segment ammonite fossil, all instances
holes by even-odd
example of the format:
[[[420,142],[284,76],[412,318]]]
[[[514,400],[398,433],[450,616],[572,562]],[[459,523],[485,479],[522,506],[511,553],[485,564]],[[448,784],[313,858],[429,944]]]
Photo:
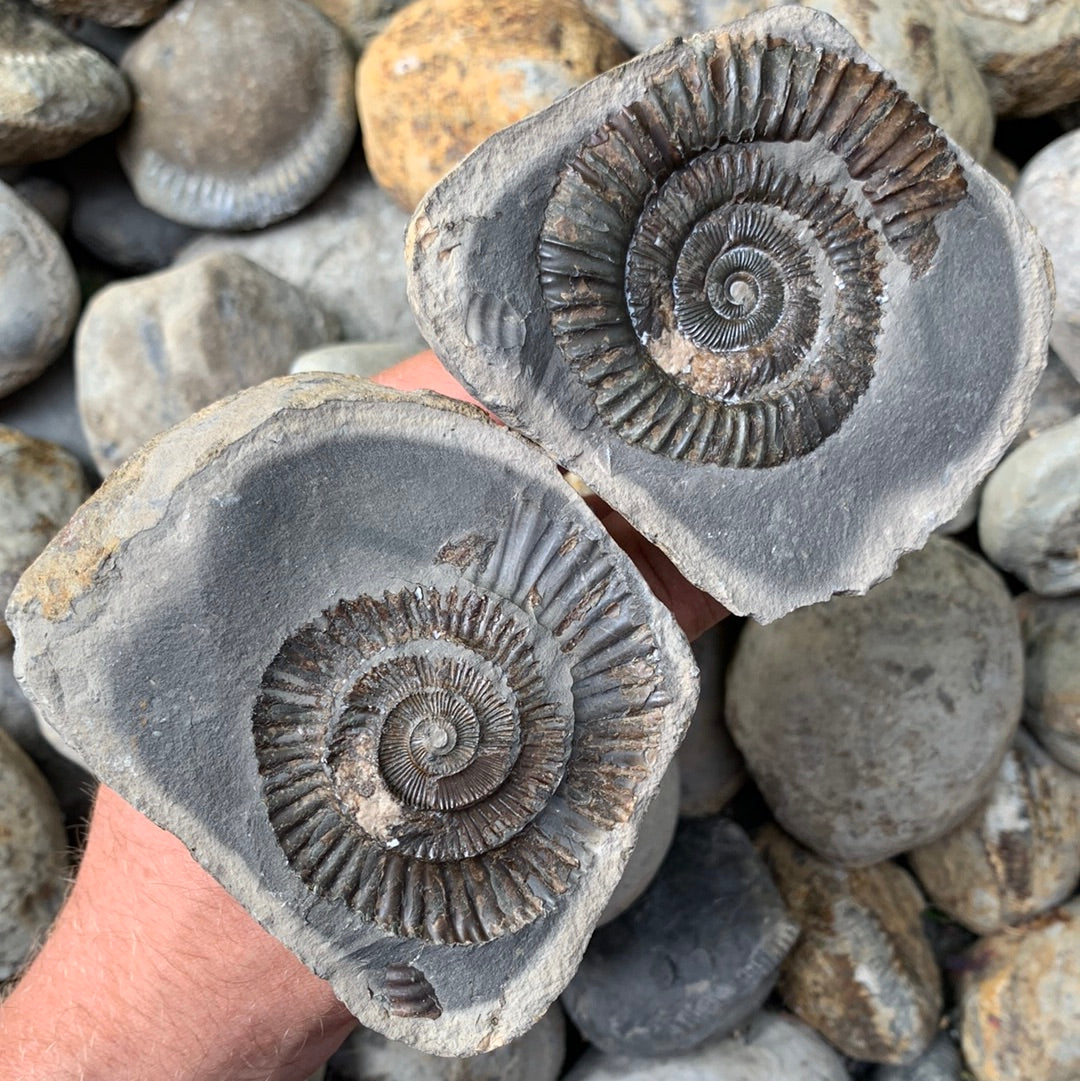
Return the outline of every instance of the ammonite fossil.
[[[496,135],[431,192],[412,220],[408,241],[412,299],[422,331],[448,366],[483,402],[573,470],[667,551],[686,575],[732,608],[767,619],[835,592],[865,590],[952,513],[1005,447],[1021,420],[1044,357],[1049,290],[1043,251],[1006,196],[834,21],[818,12],[783,7],[645,54],[568,95],[549,109]]]
[[[112,787],[186,842],[203,864],[265,925],[326,979],[364,1025],[438,1054],[467,1054],[497,1046],[527,1029],[568,982],[633,846],[640,820],[687,724],[697,684],[686,641],[629,562],[543,455],[472,408],[431,396],[401,395],[346,376],[312,375],[275,380],[211,407],[171,430],[116,471],[22,580],[9,613],[27,689],[46,717]]]

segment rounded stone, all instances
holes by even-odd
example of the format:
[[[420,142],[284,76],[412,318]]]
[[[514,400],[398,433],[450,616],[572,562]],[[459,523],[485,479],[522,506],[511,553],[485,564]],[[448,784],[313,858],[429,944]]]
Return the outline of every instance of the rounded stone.
[[[1014,442],[1014,447],[1052,427],[1062,424],[1080,414],[1080,381],[1063,363],[1056,353],[1051,349],[1048,356],[1047,366],[1036,388],[1024,426]]]
[[[528,1032],[500,1048],[480,1055],[450,1058],[428,1054],[387,1038],[369,1029],[357,1028],[329,1063],[336,1081],[372,1081],[375,1077],[398,1081],[556,1081],[560,1074],[566,1051],[566,1027],[563,1013],[557,1003],[552,1005]]]
[[[566,1076],[564,1081],[776,1081],[787,1078],[803,1081],[848,1081],[849,1076],[842,1060],[812,1029],[788,1014],[762,1010],[739,1034],[710,1040],[693,1050],[657,1059],[604,1054],[595,1049],[588,1051]]]
[[[411,212],[426,191],[486,137],[547,105],[571,89],[628,58],[626,52],[607,29],[587,15],[577,0],[416,0],[398,12],[368,46],[357,70],[357,92],[365,153],[374,177],[402,207]]]
[[[1014,193],[1017,205],[1033,224],[1052,261],[1056,296],[1050,336],[1051,345],[1076,378],[1080,379],[1080,233],[1074,226],[1080,211],[1080,129],[1059,137],[1039,151],[1023,168]]]
[[[355,375],[369,378],[417,353],[416,343],[409,341],[391,341],[387,342],[343,342],[319,347],[303,352],[294,359],[289,369],[292,374],[319,371]]]
[[[29,702],[23,694],[14,676],[13,661],[13,644],[10,640],[6,646],[0,645],[0,726],[25,750],[37,740],[39,734],[36,716]]]
[[[408,2],[408,0],[311,0],[311,2],[340,28],[358,53],[362,53],[371,39],[384,28],[391,16]]]
[[[132,97],[122,74],[97,51],[77,43],[25,4],[10,2],[0,5],[0,166],[31,163],[60,157],[78,146],[117,127],[129,112]]]
[[[758,834],[758,844],[788,908],[803,930],[780,971],[779,991],[786,1005],[849,1057],[881,1063],[907,1063],[921,1055],[934,1037],[942,1009],[941,976],[920,920],[926,901],[912,877],[889,861],[858,869],[846,869],[816,858],[772,825]]]
[[[45,176],[31,175],[23,178],[12,186],[15,193],[37,212],[58,235],[63,235],[70,219],[71,196],[67,188],[57,181]]]
[[[716,1035],[727,1035],[759,1009],[775,983],[780,964],[799,931],[788,916],[767,871],[742,829],[730,819],[716,817],[681,822],[669,853],[654,882],[634,907],[594,933],[578,972],[563,994],[563,1003],[572,1021],[589,1041],[605,1053],[656,1056],[683,1050]]]
[[[965,50],[976,63],[987,85],[995,112],[999,115],[1037,116],[1080,99],[1080,7],[1072,0],[960,0],[949,5],[949,13],[959,32]]]
[[[1080,879],[1080,776],[1052,759],[1033,738],[1021,729],[1002,764],[988,801],[952,831],[931,844],[913,849],[909,854],[912,868],[933,903],[972,931],[983,935],[1027,919],[1067,899]]]
[[[1038,434],[1011,452],[993,472],[984,487],[978,522],[980,546],[996,566],[1015,575],[1030,589],[1044,596],[1058,596],[1080,591],[1080,486],[1076,483],[1080,470],[1080,416]]]
[[[173,0],[32,0],[37,6],[59,16],[80,16],[106,26],[141,26],[159,17]]]
[[[345,160],[356,132],[352,52],[332,24],[302,0],[264,0],[256,8],[242,0],[179,0],[125,52],[121,66],[134,87],[136,106],[117,150],[140,202],[164,216],[196,228],[245,229],[260,227],[295,214],[325,189]]]
[[[967,1066],[978,1081],[1070,1081],[1080,1075],[1080,1043],[1076,1038],[1080,1028],[1080,896],[1060,907],[1017,928],[1007,928],[977,942],[966,956],[959,983],[961,1045]]]
[[[923,1055],[907,1065],[881,1065],[870,1076],[870,1081],[963,1081],[963,1063],[960,1053],[948,1032],[941,1032]]]
[[[988,791],[1020,717],[1023,675],[1020,633],[1011,597],[1000,577],[979,557],[949,538],[932,538],[924,549],[901,558],[894,575],[862,597],[842,597],[795,612],[770,625],[746,624],[728,673],[727,711],[729,728],[765,798],[785,830],[820,855],[847,864],[870,864],[934,839],[965,818]]]
[[[28,757],[5,731],[0,730],[0,994],[6,983],[14,979],[47,930],[63,898],[67,885],[66,838],[61,812],[48,785]]]
[[[96,294],[88,305],[76,335],[75,360],[79,411],[97,468],[105,476],[151,437],[216,400],[285,372],[297,353],[339,336],[339,322],[300,290],[237,254],[215,254],[145,277],[117,282]]]
[[[1017,600],[1025,651],[1024,721],[1051,755],[1071,770],[1080,773],[1080,667],[1076,664],[1080,653],[1080,598],[1041,598],[1033,594],[1025,594]]]
[[[2,617],[2,609],[20,576],[90,493],[80,462],[55,444],[28,436],[16,429],[0,424],[0,535],[0,648],[11,641],[10,633]]]
[[[37,377],[64,350],[78,315],[80,299],[78,283],[73,265],[61,240],[41,215],[0,181],[0,294],[5,299],[0,311],[0,398]]]

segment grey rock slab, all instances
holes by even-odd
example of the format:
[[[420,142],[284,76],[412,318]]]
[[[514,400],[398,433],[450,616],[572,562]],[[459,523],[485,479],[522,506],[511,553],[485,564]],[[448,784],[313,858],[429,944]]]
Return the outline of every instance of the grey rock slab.
[[[311,294],[323,307],[339,316],[346,338],[361,341],[414,340],[418,349],[423,345],[406,294],[406,270],[403,255],[403,237],[408,218],[354,160],[320,199],[297,217],[250,234],[207,234],[195,240],[178,254],[178,262],[217,251],[235,251]]]
[[[1020,719],[1023,681],[1021,633],[1008,589],[990,565],[953,540],[933,537],[924,550],[903,557],[894,576],[863,597],[842,597],[793,613],[769,627],[747,623],[728,671],[727,712],[729,728],[769,806],[786,830],[821,856],[847,864],[870,864],[934,839],[964,819],[987,794]]]
[[[1048,751],[1062,764],[1080,773],[1080,666],[1076,663],[1080,654],[1080,598],[1041,598],[1033,594],[1026,594],[1017,599],[1025,652],[1024,721]]]
[[[484,1054],[462,1058],[449,1058],[427,1054],[400,1042],[390,1040],[369,1029],[357,1029],[330,1060],[336,1081],[373,1081],[374,1077],[396,1081],[555,1081],[560,1075],[566,1052],[566,1027],[563,1011],[554,1003],[535,1025],[521,1036],[500,1048]]]
[[[139,36],[123,55],[121,68],[132,83],[136,105],[118,146],[120,160],[141,202],[160,214],[196,228],[257,228],[293,215],[323,192],[345,161],[357,131],[352,52],[335,26],[301,0],[263,0],[256,8],[242,0],[179,0]]]
[[[231,894],[332,987],[363,1025],[431,1053],[462,1056],[494,1049],[528,1030],[573,976],[593,926],[620,878],[642,818],[690,718],[697,686],[692,654],[674,621],[545,456],[474,409],[433,395],[393,393],[351,376],[311,375],[275,379],[211,407],[161,436],[110,477],[22,580],[7,611],[16,639],[16,670],[31,701],[105,782],[182,841]]]
[[[694,1050],[660,1058],[647,1058],[603,1054],[595,1050],[588,1051],[566,1076],[565,1081],[777,1081],[788,1078],[804,1081],[848,1081],[848,1074],[839,1055],[809,1027],[789,1015],[763,1010],[737,1035],[708,1041]]]
[[[33,380],[60,355],[74,328],[80,304],[78,283],[72,262],[60,238],[43,217],[9,187],[0,181],[0,296],[4,297],[0,311],[0,398]]]
[[[765,866],[742,829],[730,819],[715,817],[681,822],[668,855],[652,885],[633,908],[595,932],[579,969],[561,999],[569,1016],[588,1041],[609,1054],[657,1056],[688,1049],[713,1036],[729,1034],[758,1010],[776,982],[781,962],[798,935],[798,927],[788,915]]]
[[[1056,761],[1022,728],[1003,760],[988,800],[963,822],[935,842],[913,849],[908,855],[913,870],[932,902],[974,933],[986,934],[1036,915],[1069,898],[1080,880],[1080,776]]]
[[[941,1032],[923,1055],[910,1064],[904,1065],[882,1065],[870,1075],[870,1081],[963,1081],[963,1063],[960,1053],[948,1032]]]
[[[994,470],[984,487],[978,522],[980,546],[995,565],[1017,576],[1028,588],[1041,595],[1056,596],[1080,592],[1080,458],[1080,416],[1046,430],[1017,448]]]
[[[17,976],[23,964],[44,936],[66,891],[66,836],[60,809],[47,783],[27,756],[4,730],[0,730],[0,990]]]
[[[105,476],[148,439],[217,399],[286,372],[298,352],[337,338],[341,330],[336,317],[320,308],[307,294],[239,255],[223,252],[140,278],[118,281],[95,294],[83,314],[76,336],[75,357],[78,408],[95,463]]]
[[[480,401],[574,472],[668,554],[687,577],[736,612],[767,620],[839,592],[864,592],[956,512],[1018,431],[1045,359],[1051,299],[1046,254],[1004,190],[940,132],[831,18],[808,9],[782,7],[643,55],[573,91],[546,110],[497,133],[429,193],[409,225],[410,298],[422,331],[440,358]],[[870,94],[884,96],[869,122]],[[844,92],[823,91],[844,74]],[[914,155],[920,139],[935,153]]]

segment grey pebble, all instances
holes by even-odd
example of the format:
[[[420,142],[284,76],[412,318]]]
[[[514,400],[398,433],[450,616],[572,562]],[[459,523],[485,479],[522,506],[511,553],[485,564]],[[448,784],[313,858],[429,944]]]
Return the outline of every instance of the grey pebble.
[[[36,175],[27,175],[13,185],[14,192],[36,211],[58,235],[62,235],[66,229],[70,218],[71,204],[71,196],[67,188],[59,182],[46,176]]]
[[[313,4],[337,25],[344,33],[358,53],[363,51],[367,44],[386,24],[394,13],[405,5],[409,0],[310,0]]]
[[[1061,360],[1054,350],[1050,348],[1047,365],[1035,390],[1026,420],[1014,443],[1013,448],[1050,428],[1066,422],[1080,413],[1080,382],[1074,374]]]
[[[387,342],[343,342],[318,347],[304,352],[295,358],[289,369],[292,374],[317,371],[356,375],[369,378],[411,356],[418,351],[416,341],[399,340]]]
[[[81,16],[106,26],[141,26],[160,16],[173,0],[32,0],[38,6],[58,16]]]
[[[1009,592],[998,574],[983,560],[950,538],[932,538],[924,549],[901,558],[894,575],[862,597],[842,597],[795,612],[771,625],[746,624],[728,673],[727,712],[729,728],[765,798],[780,823],[801,842],[824,857],[853,865],[871,864],[936,838],[963,819],[986,795],[1020,718],[1023,674],[1019,626]]]
[[[654,881],[638,903],[620,917],[595,932],[579,968],[561,999],[570,1018],[592,1044],[610,1054],[657,1056],[687,1049],[715,1035],[726,1035],[745,1022],[762,1004],[776,982],[781,962],[798,934],[762,861],[742,829],[730,819],[716,817],[681,821],[666,859]]]
[[[303,292],[236,253],[217,253],[155,274],[117,282],[96,294],[87,306],[77,331],[75,354],[78,406],[94,460],[102,475],[107,475],[146,440],[219,398],[286,372],[298,352],[338,337],[339,322]]]
[[[961,1055],[954,1041],[947,1031],[942,1031],[936,1038],[925,1053],[912,1063],[905,1065],[882,1065],[870,1075],[870,1081],[962,1081],[963,1073],[963,1063]]]

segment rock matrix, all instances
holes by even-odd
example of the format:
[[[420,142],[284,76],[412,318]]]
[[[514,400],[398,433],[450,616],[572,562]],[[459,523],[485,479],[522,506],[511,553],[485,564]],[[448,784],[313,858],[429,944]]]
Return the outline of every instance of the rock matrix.
[[[577,974],[563,994],[563,1003],[574,1025],[600,1050],[613,1054],[656,1056],[685,1050],[715,1035],[727,1035],[759,1009],[775,983],[780,964],[799,931],[787,914],[769,874],[742,829],[731,820],[716,816],[680,823],[675,840],[653,884],[633,908],[594,933]]]
[[[345,161],[356,132],[352,53],[334,26],[302,0],[264,0],[255,7],[243,0],[179,0],[125,52],[121,66],[133,85],[137,107],[119,145],[120,160],[140,201],[163,216],[197,228],[251,229],[294,215],[324,190]]]
[[[934,839],[964,819],[987,794],[1019,720],[1023,687],[1022,650],[1018,622],[1009,592],[994,569],[956,541],[934,537],[923,550],[903,557],[894,576],[862,597],[841,597],[793,613],[772,625],[746,624],[728,673],[727,712],[730,730],[767,802],[784,828],[820,856],[848,864],[870,864]]]
[[[78,328],[75,353],[79,411],[99,471],[105,476],[150,438],[219,398],[286,372],[297,353],[339,337],[339,323],[301,291],[239,255],[224,253],[211,255],[146,277],[120,281],[97,293],[87,307]]]
[[[623,48],[607,29],[588,16],[577,0],[415,0],[401,9],[369,44],[358,68],[357,93],[366,158],[375,178],[405,210],[412,211],[428,189],[489,135],[545,107],[574,87],[628,58]]]
[[[31,381],[59,356],[71,335],[79,309],[79,289],[73,265],[60,239],[48,223],[7,185],[0,182],[0,359],[0,398]]]
[[[801,925],[801,934],[782,967],[779,989],[785,1004],[848,1056],[880,1063],[907,1063],[922,1055],[934,1037],[942,1008],[941,977],[920,921],[926,901],[912,877],[890,861],[851,870],[827,863],[801,848],[774,826],[768,826],[758,836],[758,844],[793,918]]]
[[[933,903],[974,932],[987,934],[1035,915],[1069,898],[1080,879],[1080,775],[1055,762],[1027,732],[1020,730],[1004,759],[988,801],[957,827],[933,843],[914,849],[909,855],[913,869]]]

